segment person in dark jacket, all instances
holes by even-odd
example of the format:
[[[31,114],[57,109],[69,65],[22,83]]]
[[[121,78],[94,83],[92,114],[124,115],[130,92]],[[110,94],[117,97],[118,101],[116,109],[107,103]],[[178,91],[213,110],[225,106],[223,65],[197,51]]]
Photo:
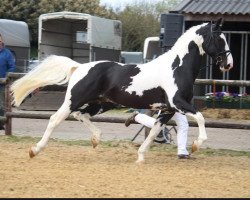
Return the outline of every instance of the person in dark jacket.
[[[8,48],[5,47],[2,35],[0,33],[0,78],[6,78],[6,74],[9,72],[14,72],[15,70],[15,62],[13,56],[11,52]],[[5,88],[3,84],[1,84],[0,87],[0,116],[4,116],[4,102],[5,92]],[[2,130],[4,129],[4,125],[1,121],[0,123],[0,130]]]

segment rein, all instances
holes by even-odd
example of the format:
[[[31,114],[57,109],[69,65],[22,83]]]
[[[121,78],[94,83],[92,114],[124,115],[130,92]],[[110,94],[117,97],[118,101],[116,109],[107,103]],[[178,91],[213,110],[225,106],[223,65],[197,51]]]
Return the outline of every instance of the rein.
[[[220,55],[225,53],[226,55],[227,53],[227,58],[231,53],[231,51],[230,50],[227,50],[220,52],[215,55],[214,57],[210,56],[210,57],[215,58],[216,62],[216,64],[220,62],[222,62],[222,57]],[[202,70],[213,65],[213,63],[210,64],[205,66],[201,68],[200,69],[201,72]]]
[[[226,54],[226,58],[227,57],[231,54],[231,51],[230,50],[226,50],[221,52],[220,52],[215,55],[216,64],[220,62],[222,62],[222,57],[221,56],[222,54]]]

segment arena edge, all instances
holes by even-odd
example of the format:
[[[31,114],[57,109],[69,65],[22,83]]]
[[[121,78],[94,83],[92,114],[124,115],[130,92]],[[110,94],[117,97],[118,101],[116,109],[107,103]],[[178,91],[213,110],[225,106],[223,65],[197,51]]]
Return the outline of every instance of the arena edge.
[[[220,108],[235,109],[250,109],[250,103],[248,102],[228,102],[212,101],[206,101],[206,107],[209,108]]]
[[[207,93],[203,99],[205,102],[205,106],[208,108],[218,108],[237,109],[250,109],[250,96],[246,93],[242,94],[225,92],[214,92],[212,93]]]

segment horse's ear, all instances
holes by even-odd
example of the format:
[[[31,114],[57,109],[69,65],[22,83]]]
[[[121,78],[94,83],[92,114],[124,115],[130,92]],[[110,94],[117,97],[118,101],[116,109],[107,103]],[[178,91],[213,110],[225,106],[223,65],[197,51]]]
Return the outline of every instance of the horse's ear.
[[[215,26],[215,30],[221,27],[222,27],[224,20],[221,18],[220,18],[216,21]]]

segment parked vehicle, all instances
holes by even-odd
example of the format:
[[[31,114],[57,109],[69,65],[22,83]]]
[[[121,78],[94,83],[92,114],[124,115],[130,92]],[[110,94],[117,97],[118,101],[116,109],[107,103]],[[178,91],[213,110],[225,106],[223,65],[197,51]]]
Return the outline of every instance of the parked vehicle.
[[[38,59],[41,60],[52,54],[66,56],[80,63],[84,63],[92,61],[103,60],[119,61],[121,49],[121,22],[118,20],[114,20],[102,18],[83,13],[67,12],[56,12],[54,13],[49,13],[40,15],[39,19],[38,54]]]
[[[122,51],[121,54],[121,62],[127,64],[139,64],[143,63],[143,53],[141,52],[134,52]]]
[[[18,21],[6,19],[0,19],[0,32],[4,40],[6,46],[12,53],[15,60],[16,66],[16,72],[26,72],[29,64],[30,50],[30,42],[29,31],[27,23],[22,21]]]
[[[143,57],[144,62],[148,62],[154,59],[163,53],[162,52],[162,51],[159,45],[159,37],[150,37],[146,38],[144,42]]]

